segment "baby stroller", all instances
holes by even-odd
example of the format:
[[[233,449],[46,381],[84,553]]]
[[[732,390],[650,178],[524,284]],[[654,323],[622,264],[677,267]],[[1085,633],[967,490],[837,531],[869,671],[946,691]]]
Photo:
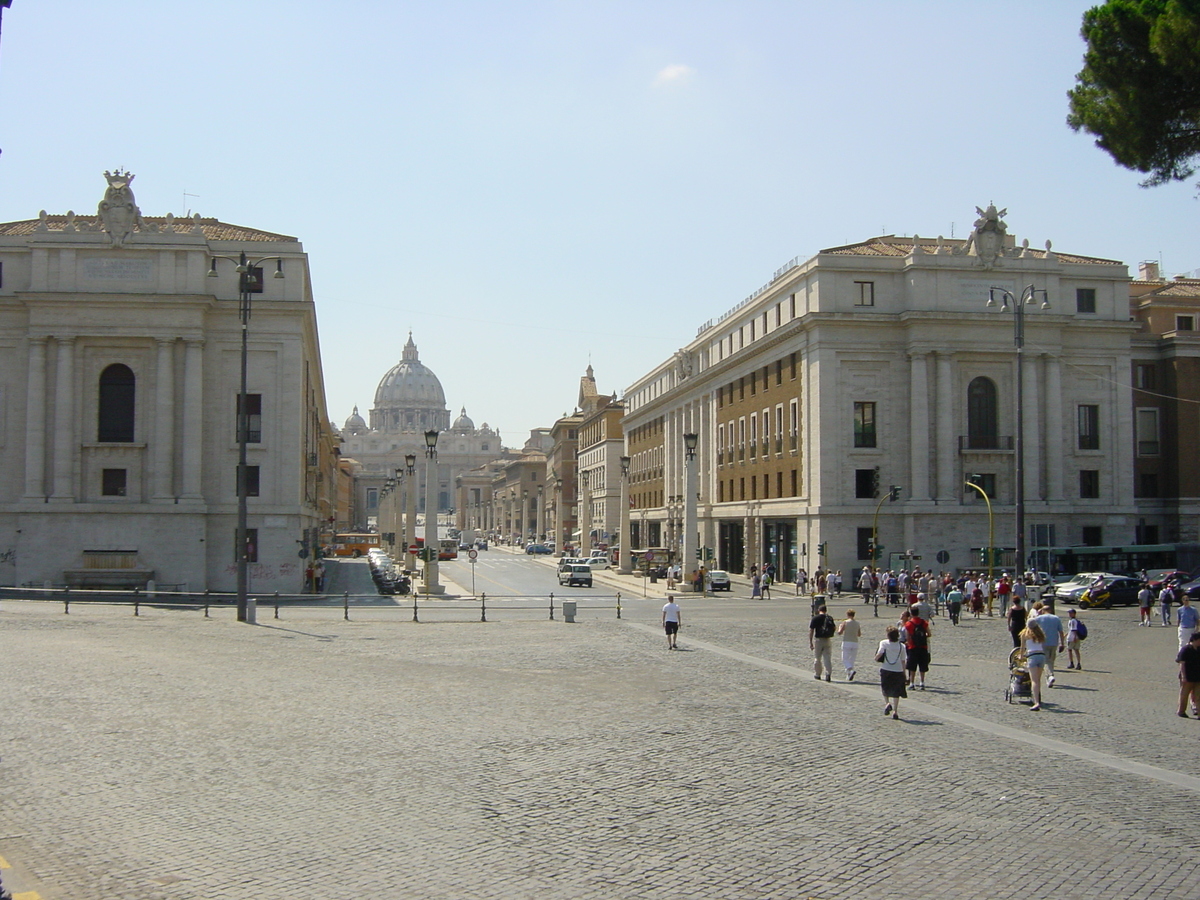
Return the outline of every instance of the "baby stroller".
[[[1032,682],[1028,670],[1024,664],[1024,654],[1022,648],[1013,648],[1009,655],[1009,667],[1010,673],[1008,686],[1005,691],[1005,699],[1010,704],[1014,702],[1014,698],[1023,697],[1032,697]]]

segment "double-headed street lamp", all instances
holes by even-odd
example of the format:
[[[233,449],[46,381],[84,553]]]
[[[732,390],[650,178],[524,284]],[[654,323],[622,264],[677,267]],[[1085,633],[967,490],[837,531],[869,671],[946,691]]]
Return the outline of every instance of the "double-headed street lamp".
[[[416,453],[407,453],[405,457],[405,471],[407,478],[405,485],[406,494],[405,513],[405,540],[406,568],[411,572],[416,572],[416,555],[415,551],[417,534],[416,530],[417,484],[415,473]]]
[[[224,259],[236,264],[235,270],[239,276],[239,314],[241,325],[240,383],[237,417],[238,463],[236,483],[238,506],[235,540],[237,553],[237,621],[254,623],[254,618],[248,614],[248,570],[251,548],[248,539],[248,516],[247,449],[249,438],[249,417],[247,388],[248,326],[251,315],[251,294],[261,291],[262,286],[258,280],[261,264],[272,260],[278,262],[274,277],[280,279],[284,278],[281,256],[269,256],[250,260],[243,251],[237,259],[228,256],[216,255],[211,257],[208,277],[218,278],[217,259]]]
[[[627,575],[632,573],[632,545],[630,523],[629,477],[631,458],[627,456],[620,457],[621,481],[620,502],[621,506],[620,517],[619,554],[619,574]]]
[[[1023,577],[1027,567],[1025,558],[1024,495],[1024,458],[1023,359],[1025,306],[1034,304],[1038,295],[1043,299],[1039,307],[1044,310],[1050,309],[1047,291],[1037,289],[1032,283],[1023,289],[1019,298],[1005,288],[989,287],[989,298],[986,305],[993,308],[997,294],[1001,299],[1000,312],[1008,311],[1011,302],[1014,319],[1014,342],[1016,349],[1016,407],[1015,452],[1015,513],[1017,577]]]

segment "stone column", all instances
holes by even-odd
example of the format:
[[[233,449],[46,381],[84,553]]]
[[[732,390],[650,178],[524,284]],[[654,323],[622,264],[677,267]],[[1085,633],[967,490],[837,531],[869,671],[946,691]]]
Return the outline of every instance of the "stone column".
[[[1041,412],[1044,401],[1044,393],[1038,390],[1038,376],[1041,365],[1041,354],[1032,354],[1024,362],[1022,375],[1024,379],[1024,465],[1025,499],[1027,503],[1040,501],[1043,497],[1041,482],[1043,436],[1041,426],[1042,417]]]
[[[74,464],[74,455],[72,451],[75,441],[76,421],[74,387],[74,338],[57,338],[57,375],[55,395],[53,489],[52,498],[66,501],[73,500]]]
[[[203,420],[202,416],[203,394],[203,341],[186,341],[183,398],[182,497],[191,500],[202,499]],[[227,423],[233,423],[236,417],[235,410],[230,409],[228,418],[222,417],[218,420],[222,427]]]
[[[1046,388],[1045,392],[1046,414],[1046,499],[1052,501],[1060,501],[1064,499],[1064,463],[1066,458],[1063,443],[1063,414],[1061,372],[1061,362],[1054,354],[1047,354],[1045,358],[1046,370]]]
[[[927,366],[927,353],[915,352],[909,355],[910,365],[910,412],[908,417],[910,434],[910,469],[911,497],[915,500],[930,500],[929,412]]]
[[[46,380],[46,338],[32,338],[29,343],[29,353],[26,412],[25,475],[25,498],[45,498]]]
[[[153,467],[153,498],[157,500],[171,499],[174,495],[174,449],[173,445],[174,431],[174,340],[157,339],[156,344],[157,351]]]
[[[954,431],[954,411],[958,405],[953,391],[952,358],[950,352],[937,352],[936,411],[935,447],[937,474],[937,491],[936,496],[938,500],[950,500],[959,494],[956,475],[955,453],[958,437]]]

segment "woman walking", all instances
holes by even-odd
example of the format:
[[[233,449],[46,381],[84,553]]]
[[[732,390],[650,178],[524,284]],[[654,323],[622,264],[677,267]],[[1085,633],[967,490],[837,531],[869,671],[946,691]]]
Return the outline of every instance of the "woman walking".
[[[884,715],[890,714],[893,719],[898,719],[899,699],[907,697],[905,668],[907,660],[905,645],[899,640],[900,630],[893,625],[887,629],[885,640],[881,641],[875,659],[880,665],[880,681],[882,693],[885,700]]]
[[[1033,701],[1030,711],[1039,711],[1041,707],[1041,685],[1046,659],[1044,646],[1045,636],[1042,630],[1036,622],[1030,620],[1019,634],[1024,650],[1025,662],[1030,678]]]
[[[842,660],[848,681],[853,681],[856,673],[856,661],[862,629],[862,625],[855,620],[855,610],[851,609],[847,611],[847,618],[838,625],[837,634],[842,635]]]

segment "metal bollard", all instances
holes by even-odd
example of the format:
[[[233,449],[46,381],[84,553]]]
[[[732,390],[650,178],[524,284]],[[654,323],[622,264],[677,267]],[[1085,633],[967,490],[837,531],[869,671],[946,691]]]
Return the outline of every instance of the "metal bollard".
[[[349,622],[349,595],[347,590],[344,594],[344,620]]]
[[[279,620],[279,592],[275,590],[274,595],[274,619]]]
[[[552,622],[554,619],[554,596],[552,592],[550,595],[549,618]]]
[[[616,597],[616,610],[617,618],[621,619],[622,617],[621,596],[620,592],[617,592]]]
[[[140,595],[135,591],[134,610],[134,614],[136,618],[140,615]]]
[[[481,592],[481,622],[486,622],[486,592]]]

